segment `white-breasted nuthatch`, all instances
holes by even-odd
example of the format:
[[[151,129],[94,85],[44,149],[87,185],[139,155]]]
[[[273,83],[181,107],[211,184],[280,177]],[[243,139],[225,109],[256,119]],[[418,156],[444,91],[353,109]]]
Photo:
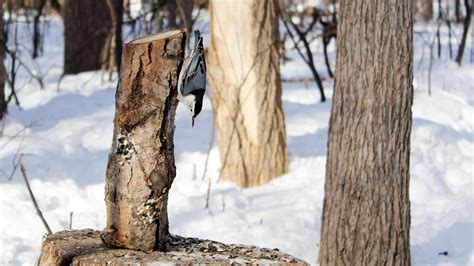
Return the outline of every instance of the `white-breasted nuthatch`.
[[[178,100],[184,104],[191,111],[192,119],[192,126],[194,126],[194,121],[197,115],[201,112],[203,97],[205,93],[206,85],[206,65],[204,55],[203,40],[199,30],[195,30],[195,44],[191,54],[185,58],[178,79]]]

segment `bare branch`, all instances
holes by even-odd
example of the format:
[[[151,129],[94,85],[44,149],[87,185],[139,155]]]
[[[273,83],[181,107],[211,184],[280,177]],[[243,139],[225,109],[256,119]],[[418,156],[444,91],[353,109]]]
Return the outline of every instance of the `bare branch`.
[[[69,215],[69,219],[70,217],[69,222],[69,228],[71,231],[72,227],[72,223],[73,217],[74,212],[70,212]]]
[[[472,17],[472,11],[473,7],[469,4],[469,0],[465,0],[464,3],[466,10],[466,17],[464,21],[464,28],[461,42],[458,51],[456,58],[456,62],[460,65],[461,65],[462,58],[464,51],[470,24]]]
[[[52,232],[40,209],[33,193],[30,186],[27,175],[26,176],[26,171],[21,159],[23,159],[21,155],[18,161],[20,168],[20,170],[24,180],[26,186],[30,197],[35,208],[37,214],[41,220],[47,231],[47,234],[52,234]]]
[[[315,79],[317,85],[319,89],[321,97],[321,102],[325,102],[326,98],[324,92],[324,90],[320,76],[315,67],[313,59],[313,55],[308,41],[305,34],[298,27],[291,19],[287,13],[279,7],[278,10],[282,19],[284,25],[297,51],[300,56],[309,67]],[[306,52],[306,57],[298,46],[299,42],[303,42]],[[297,34],[299,38],[298,43],[293,33],[288,24],[289,22],[293,29]]]
[[[205,162],[204,167],[203,173],[201,179],[202,180],[204,180],[206,175],[207,171],[208,164],[211,150],[214,144],[215,136],[215,123],[214,119],[215,115],[215,110],[216,109],[212,108],[213,114],[213,121],[211,129],[211,136],[209,144]]]

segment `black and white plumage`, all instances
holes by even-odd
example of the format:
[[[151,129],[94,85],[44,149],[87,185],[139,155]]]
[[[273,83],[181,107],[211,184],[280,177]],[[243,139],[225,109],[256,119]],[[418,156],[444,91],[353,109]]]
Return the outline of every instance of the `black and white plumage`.
[[[199,113],[201,113],[203,97],[205,93],[206,85],[206,65],[204,55],[203,40],[199,30],[195,30],[195,45],[190,55],[185,58],[178,79],[178,100],[184,104],[190,110],[192,117],[192,126],[194,126],[194,120]]]

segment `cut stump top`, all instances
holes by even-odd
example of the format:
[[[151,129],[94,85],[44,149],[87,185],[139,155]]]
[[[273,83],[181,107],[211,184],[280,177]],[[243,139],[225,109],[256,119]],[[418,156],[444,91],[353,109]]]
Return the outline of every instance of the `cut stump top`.
[[[166,39],[170,39],[174,36],[179,37],[181,33],[186,31],[185,29],[182,29],[178,30],[173,30],[161,33],[150,35],[137,39],[130,41],[129,44],[139,44],[148,43],[152,42],[156,40]]]
[[[199,264],[258,264],[256,265],[265,264],[286,265],[288,264],[309,265],[308,263],[292,256],[281,252],[276,249],[261,248],[253,246],[249,246],[236,244],[224,244],[219,242],[194,238],[188,238],[177,236],[171,236],[168,242],[167,248],[168,252],[145,252],[123,249],[116,249],[105,246],[100,238],[100,231],[89,229],[84,230],[66,231],[62,231],[48,236],[43,244],[41,255],[39,261],[39,265],[150,265],[169,263],[182,265]]]

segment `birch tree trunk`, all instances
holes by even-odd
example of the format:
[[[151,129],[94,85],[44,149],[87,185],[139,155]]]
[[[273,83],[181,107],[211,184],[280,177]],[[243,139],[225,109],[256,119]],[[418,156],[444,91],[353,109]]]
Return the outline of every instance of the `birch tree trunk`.
[[[210,25],[212,34],[208,57],[209,67],[208,71],[210,84],[212,88],[212,101],[215,112],[215,124],[218,138],[221,162],[221,179],[233,181],[244,187],[258,186],[268,182],[274,178],[287,172],[288,166],[288,159],[284,118],[281,96],[281,85],[278,48],[280,44],[278,26],[277,1],[224,1],[212,0],[208,6],[211,14]]]
[[[337,75],[330,121],[323,215],[322,222],[319,261],[321,265],[410,265],[409,237],[410,233],[409,175],[410,137],[412,121],[413,75],[413,39],[412,0],[384,0],[378,1],[354,0],[341,0],[338,22],[337,37]]]
[[[182,62],[169,56],[184,58],[186,35],[184,31],[175,30],[132,41],[124,45],[123,50],[121,76],[116,95],[116,109],[114,123],[113,141],[107,166],[106,181],[107,228],[102,235],[102,239],[107,245],[138,250],[149,251],[156,250],[165,251],[168,232],[167,201],[168,193],[176,173],[174,157],[174,119],[177,102],[177,78]]]
[[[106,43],[108,37],[111,32],[112,24],[110,12],[105,0],[65,0],[63,8],[64,34],[65,41],[64,70],[64,74],[75,74],[86,71],[97,70],[101,68],[102,64],[101,54]]]

